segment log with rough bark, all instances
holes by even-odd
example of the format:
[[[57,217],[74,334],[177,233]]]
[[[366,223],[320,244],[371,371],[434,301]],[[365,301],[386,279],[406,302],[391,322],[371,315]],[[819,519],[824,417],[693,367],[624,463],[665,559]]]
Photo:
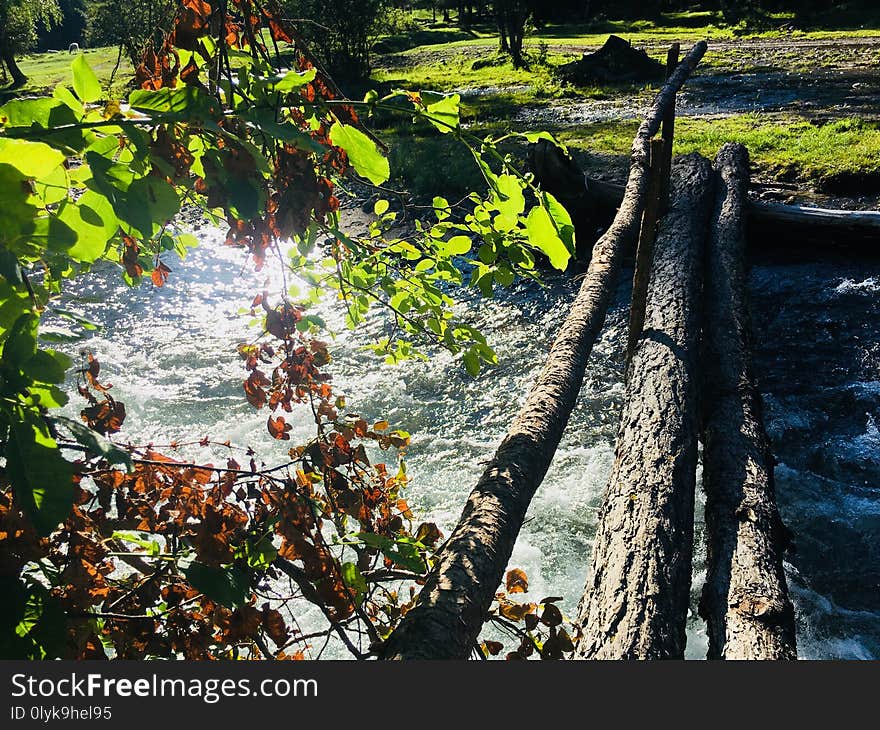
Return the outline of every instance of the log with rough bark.
[[[804,205],[783,204],[749,199],[747,206],[747,220],[750,232],[750,246],[785,248],[799,247],[806,243],[826,248],[830,245],[848,244],[858,246],[869,247],[871,251],[877,251],[880,238],[880,212],[828,209]],[[620,204],[624,193],[625,186],[585,176],[583,181],[586,191],[586,198],[581,198],[581,205],[588,206],[594,215],[607,221]],[[549,160],[553,153],[545,150],[548,161],[542,169],[551,170],[552,164]],[[536,180],[543,185],[546,181],[536,172]],[[566,180],[574,180],[570,170]],[[576,196],[578,191],[572,190],[568,195]]]
[[[716,160],[717,193],[707,261],[706,287],[711,296],[706,298],[703,344],[703,481],[706,494],[707,575],[699,610],[708,623],[709,658],[744,659],[796,659],[794,609],[788,595],[782,560],[786,535],[776,506],[773,476],[773,459],[762,419],[761,399],[751,373],[751,333],[746,299],[745,214],[749,176],[748,153],[742,145],[728,144],[721,149]]]
[[[602,327],[616,281],[623,252],[637,236],[648,185],[650,139],[658,133],[663,114],[706,51],[707,45],[701,41],[694,47],[660,91],[633,142],[630,172],[625,197],[611,226],[596,244],[584,281],[553,344],[546,363],[524,405],[468,499],[459,523],[440,553],[415,605],[378,652],[385,659],[465,659],[472,651],[506,567],[529,504],[548,469],[579,393],[591,349]]]
[[[605,659],[683,658],[691,579],[694,505],[699,418],[697,399],[699,380],[698,364],[705,246],[713,200],[713,173],[710,162],[695,154],[674,161],[668,210],[660,225],[655,245],[643,330],[629,367],[625,402],[620,419],[614,466],[603,501],[589,576],[577,619],[583,634],[576,651],[579,657]]]

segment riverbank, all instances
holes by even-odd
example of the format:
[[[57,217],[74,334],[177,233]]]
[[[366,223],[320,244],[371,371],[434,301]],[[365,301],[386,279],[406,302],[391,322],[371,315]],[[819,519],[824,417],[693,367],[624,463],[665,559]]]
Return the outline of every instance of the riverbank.
[[[621,31],[623,37],[661,61],[671,41],[686,43],[707,36],[711,42],[706,58],[679,99],[676,154],[697,151],[710,156],[726,141],[742,141],[750,148],[756,181],[765,186],[764,198],[834,207],[872,209],[880,203],[880,82],[874,70],[880,61],[880,29],[771,33],[739,38],[727,29],[710,26],[699,28],[674,27]],[[653,85],[575,86],[561,84],[555,68],[601,46],[606,34],[567,35],[563,30],[535,35],[530,44],[531,68],[516,70],[487,37],[428,44],[378,56],[373,79],[384,88],[431,89],[461,95],[463,112],[470,133],[500,135],[509,130],[547,129],[568,145],[578,162],[591,173],[618,182],[625,177],[633,131],[657,90]],[[469,172],[466,156],[429,132],[413,140],[393,127],[384,130],[402,150],[397,157],[397,183],[420,194],[436,177],[421,174],[425,158],[439,159],[462,190],[479,177]],[[512,154],[523,154],[512,145]]]

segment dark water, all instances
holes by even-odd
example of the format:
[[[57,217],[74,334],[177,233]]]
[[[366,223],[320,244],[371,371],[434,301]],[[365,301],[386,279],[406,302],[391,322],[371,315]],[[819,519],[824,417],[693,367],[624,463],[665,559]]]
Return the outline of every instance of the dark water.
[[[794,534],[794,549],[788,556],[788,574],[797,609],[801,655],[811,657],[880,658],[880,412],[880,261],[828,255],[819,261],[796,263],[780,259],[760,261],[754,266],[750,280],[756,341],[756,372],[765,400],[765,415],[777,458],[777,495],[783,519]]]
[[[880,657],[880,326],[880,262],[807,262],[763,261],[754,267],[751,279],[758,345],[757,371],[766,400],[770,433],[776,444],[779,499],[784,518],[795,534],[796,549],[786,563],[798,612],[800,651],[804,657]],[[127,404],[129,415],[123,436],[136,442],[198,439],[205,435],[254,448],[267,463],[282,463],[287,449],[268,438],[265,412],[256,412],[244,399],[241,384],[244,374],[234,346],[255,336],[257,330],[241,312],[268,277],[277,283],[278,268],[254,274],[237,251],[223,247],[217,234],[209,231],[185,263],[170,262],[174,271],[166,288],[127,289],[112,269],[93,274],[65,303],[102,324],[102,330],[83,344],[97,353],[115,396]],[[470,301],[474,316],[498,351],[500,363],[475,381],[448,354],[438,353],[430,362],[394,367],[380,367],[361,348],[369,332],[350,333],[341,328],[329,309],[324,312],[338,332],[331,344],[336,389],[347,393],[349,406],[369,419],[385,418],[414,435],[407,457],[412,482],[408,499],[420,518],[435,520],[448,535],[466,498],[533,381],[579,282],[570,275],[551,275],[545,288],[526,282],[490,301]],[[531,507],[510,565],[524,568],[530,576],[529,601],[550,595],[564,595],[563,610],[572,614],[583,589],[600,500],[613,459],[613,442],[622,395],[621,375],[630,272],[624,271],[603,333],[595,348],[581,396],[554,462]],[[688,657],[705,656],[705,633],[695,612],[690,621]],[[304,412],[294,422],[293,440],[310,438],[310,415]],[[227,455],[193,446],[186,456],[216,462]],[[306,604],[297,613],[305,632],[321,620]],[[697,548],[694,595],[702,579],[703,548]],[[376,333],[385,325],[377,319],[366,330]],[[330,655],[345,656],[331,644]]]

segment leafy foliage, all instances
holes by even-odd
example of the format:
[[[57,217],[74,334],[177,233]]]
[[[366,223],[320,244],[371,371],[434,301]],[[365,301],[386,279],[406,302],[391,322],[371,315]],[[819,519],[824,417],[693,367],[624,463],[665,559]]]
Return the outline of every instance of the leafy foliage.
[[[0,576],[11,600],[0,618],[12,642],[1,647],[4,656],[32,657],[301,658],[312,640],[335,635],[357,658],[369,655],[410,607],[443,537],[435,524],[416,524],[404,494],[409,481],[404,460],[410,434],[351,412],[332,387],[329,347],[319,336],[324,324],[309,308],[326,296],[340,303],[352,329],[379,310],[389,313],[391,330],[371,347],[389,362],[424,356],[424,348],[438,345],[459,354],[472,375],[497,358],[483,336],[457,314],[451,291],[465,279],[486,296],[520,276],[535,277],[538,255],[563,269],[574,249],[572,222],[558,203],[512,167],[492,139],[473,139],[461,128],[457,97],[401,92],[347,101],[294,41],[294,30],[252,0],[237,0],[215,7],[201,0],[186,0],[160,47],[148,47],[137,69],[137,87],[126,100],[108,98],[82,56],[72,63],[72,88],[58,87],[50,98],[12,100],[0,108],[0,423],[5,464],[0,475]],[[309,285],[307,290],[256,291],[250,305],[265,330],[258,341],[239,346],[246,401],[267,413],[266,432],[286,450],[286,461],[270,468],[227,443],[214,445],[230,451],[225,465],[193,464],[168,455],[180,447],[115,443],[127,416],[93,354],[85,354],[76,372],[82,423],[57,416],[71,359],[41,345],[40,320],[67,280],[85,274],[99,259],[115,263],[126,283],[175,284],[169,256],[183,256],[195,241],[176,221],[183,204],[194,207],[228,231],[226,244],[247,250],[257,270],[275,256]],[[419,220],[408,236],[390,236],[398,214],[380,197],[369,232],[356,238],[341,228],[338,191],[354,179],[380,186],[391,174],[385,152],[363,121],[379,110],[412,116],[468,144],[490,190],[453,205],[437,197],[429,220]],[[326,617],[327,629],[307,637],[296,626],[296,607],[305,599]],[[291,445],[292,418],[305,416],[315,424],[313,439]]]
[[[57,0],[0,0],[0,68],[7,68],[14,84],[20,85],[26,80],[15,61],[16,55],[33,47],[37,41],[37,35],[40,28],[50,28],[61,19],[61,11]]]
[[[109,45],[122,47],[132,65],[136,66],[148,46],[161,47],[164,38],[171,27],[180,4],[179,0],[127,0],[124,4],[107,0],[96,0],[87,5],[87,34],[91,46]]]

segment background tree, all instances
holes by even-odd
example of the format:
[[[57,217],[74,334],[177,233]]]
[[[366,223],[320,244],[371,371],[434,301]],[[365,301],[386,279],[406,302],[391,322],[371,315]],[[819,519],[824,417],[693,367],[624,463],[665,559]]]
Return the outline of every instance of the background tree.
[[[132,65],[137,66],[146,47],[151,43],[155,47],[159,47],[172,26],[179,4],[179,0],[128,0],[123,4],[107,0],[97,0],[89,4],[88,11],[87,35],[90,46],[102,46],[106,45],[119,46],[123,49]]]
[[[494,0],[493,8],[500,35],[500,45],[502,51],[510,54],[515,67],[519,68],[525,66],[523,55],[523,44],[527,24],[532,18],[535,5],[534,0]]]
[[[72,43],[84,44],[88,10],[88,0],[58,0],[61,16],[58,23],[48,28],[44,28],[40,33],[38,43],[36,47],[38,51],[57,50],[65,50]]]
[[[39,27],[51,27],[60,21],[61,13],[57,0],[0,0],[0,60],[8,71],[14,85],[21,86],[28,80],[17,64],[16,55],[33,48],[37,41]]]
[[[286,17],[306,22],[298,23],[299,32],[312,53],[329,74],[338,79],[346,80],[367,78],[371,69],[370,54],[372,46],[382,26],[383,13],[390,5],[389,0],[283,0],[282,5]]]

